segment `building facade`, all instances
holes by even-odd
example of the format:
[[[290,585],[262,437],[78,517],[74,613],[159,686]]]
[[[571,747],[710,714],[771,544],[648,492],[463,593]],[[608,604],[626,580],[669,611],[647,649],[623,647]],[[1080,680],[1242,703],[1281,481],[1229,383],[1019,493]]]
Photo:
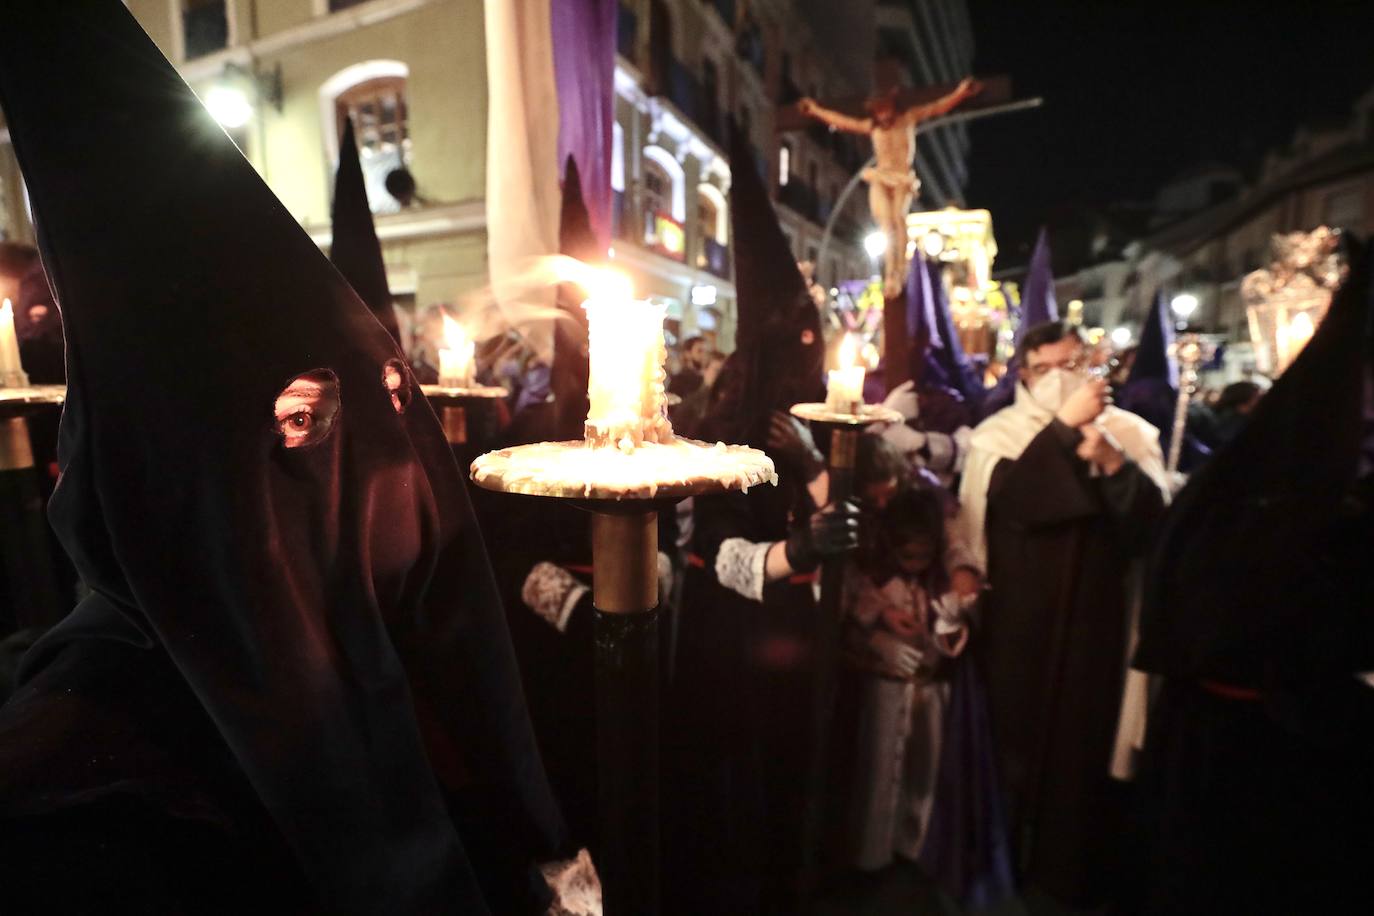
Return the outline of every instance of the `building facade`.
[[[810,0],[618,0],[613,169],[615,257],[641,293],[667,301],[672,331],[682,336],[706,332],[722,350],[732,349],[735,311],[726,132],[732,122],[745,132],[776,199],[778,215],[797,259],[816,263],[816,280],[829,288],[875,271],[861,243],[871,224],[861,186],[837,209],[844,191],[871,152],[868,141],[817,126],[779,136],[775,113],[805,95],[823,99],[864,95],[870,86],[855,83],[854,73],[870,70],[874,45],[901,58],[901,82],[949,82],[965,74],[972,51],[963,2],[855,0],[854,9],[819,11]],[[128,6],[290,211],[323,248],[330,243],[330,205],[342,118],[353,116],[392,290],[403,307],[455,302],[487,283],[485,193],[488,101],[482,0],[128,0]],[[925,204],[943,204],[961,192],[966,136],[956,127],[921,135],[920,168]],[[22,185],[6,135],[0,131],[0,237],[32,241]],[[821,33],[827,20],[843,15],[848,28],[874,36],[868,46],[837,48]]]
[[[1231,374],[1243,374],[1255,369],[1249,349],[1250,329],[1240,284],[1246,274],[1269,265],[1271,240],[1276,233],[1308,232],[1320,226],[1348,229],[1363,239],[1374,233],[1374,91],[1359,98],[1347,122],[1319,128],[1300,128],[1287,146],[1268,153],[1254,181],[1229,200],[1202,208],[1126,246],[1123,259],[1090,267],[1056,282],[1059,299],[1082,298],[1089,323],[1138,330],[1156,289],[1163,287],[1170,295],[1187,294],[1196,299],[1196,309],[1186,317],[1189,326],[1227,340]]]
[[[486,74],[482,0],[127,0],[131,12],[208,106],[285,206],[323,248],[330,243],[330,209],[342,118],[351,115],[355,120],[365,173],[393,293],[401,306],[450,302],[486,282],[485,207]],[[17,240],[32,240],[11,148],[0,144],[0,230]],[[402,195],[400,199],[387,190],[388,175]],[[405,189],[404,177],[413,179],[413,194]]]

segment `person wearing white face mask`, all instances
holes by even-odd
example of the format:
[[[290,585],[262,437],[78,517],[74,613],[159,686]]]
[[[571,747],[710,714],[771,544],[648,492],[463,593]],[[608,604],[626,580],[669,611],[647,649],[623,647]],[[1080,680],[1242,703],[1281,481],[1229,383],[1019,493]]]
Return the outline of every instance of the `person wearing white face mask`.
[[[1116,845],[1124,799],[1118,780],[1129,777],[1132,751],[1143,743],[1144,677],[1126,668],[1134,637],[1133,576],[1154,525],[1164,512],[1169,490],[1156,430],[1140,418],[1112,407],[1107,381],[1091,376],[1085,346],[1075,327],[1050,321],[1027,330],[1018,351],[1019,379],[1014,402],[975,428],[962,482],[960,527],[971,555],[983,563],[989,588],[978,619],[978,653],[987,685],[993,740],[1021,881],[1071,906],[1098,906],[1108,902],[1121,868]]]

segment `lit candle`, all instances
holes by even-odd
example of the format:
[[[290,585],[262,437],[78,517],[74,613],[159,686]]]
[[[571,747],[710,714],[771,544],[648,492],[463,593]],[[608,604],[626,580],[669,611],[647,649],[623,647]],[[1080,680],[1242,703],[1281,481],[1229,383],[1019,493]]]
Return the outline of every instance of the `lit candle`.
[[[440,364],[439,381],[440,386],[457,388],[472,387],[475,374],[475,342],[470,338],[462,324],[446,314],[442,314],[444,345],[439,351]]]
[[[589,375],[589,409],[583,436],[592,446],[613,446],[628,454],[644,443],[672,443],[674,436],[666,415],[665,374],[666,349],[662,330],[666,306],[633,299],[627,278],[613,272],[602,272],[583,305],[588,317]]]
[[[18,345],[11,299],[5,298],[0,309],[0,385],[8,387],[27,387],[28,379],[22,367]]]
[[[1285,349],[1284,368],[1293,361],[1311,339],[1315,332],[1315,326],[1311,315],[1307,312],[1299,312],[1290,321],[1285,336]]]
[[[826,408],[832,412],[846,414],[856,414],[861,411],[863,404],[863,389],[865,377],[865,369],[857,360],[858,347],[856,339],[851,335],[846,335],[839,351],[839,368],[828,371]]]

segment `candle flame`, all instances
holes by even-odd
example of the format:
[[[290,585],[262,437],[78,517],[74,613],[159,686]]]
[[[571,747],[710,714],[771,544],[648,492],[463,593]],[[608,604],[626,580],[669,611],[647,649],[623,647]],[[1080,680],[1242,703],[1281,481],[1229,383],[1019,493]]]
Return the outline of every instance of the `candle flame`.
[[[846,334],[839,349],[838,360],[838,364],[840,368],[850,368],[856,365],[859,349],[857,340],[854,335]]]
[[[445,347],[455,350],[463,350],[468,346],[470,339],[463,325],[446,313],[442,315]]]
[[[1301,312],[1294,316],[1290,323],[1289,330],[1289,343],[1290,349],[1295,356],[1315,333],[1315,325],[1309,313]]]
[[[617,270],[591,268],[574,280],[586,290],[589,299],[626,302],[633,299],[633,288],[629,277],[622,272]]]
[[[3,301],[3,306],[0,306],[0,313],[9,314],[11,317],[13,314],[13,309],[11,299],[7,297]]]

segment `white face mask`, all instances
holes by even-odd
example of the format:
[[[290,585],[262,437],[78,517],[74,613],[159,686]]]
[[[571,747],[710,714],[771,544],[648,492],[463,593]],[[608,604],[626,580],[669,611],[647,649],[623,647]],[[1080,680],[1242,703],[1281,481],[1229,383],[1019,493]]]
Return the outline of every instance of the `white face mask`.
[[[1079,373],[1064,368],[1054,368],[1032,383],[1028,390],[1035,402],[1051,412],[1057,413],[1071,395],[1085,384],[1087,379]]]

